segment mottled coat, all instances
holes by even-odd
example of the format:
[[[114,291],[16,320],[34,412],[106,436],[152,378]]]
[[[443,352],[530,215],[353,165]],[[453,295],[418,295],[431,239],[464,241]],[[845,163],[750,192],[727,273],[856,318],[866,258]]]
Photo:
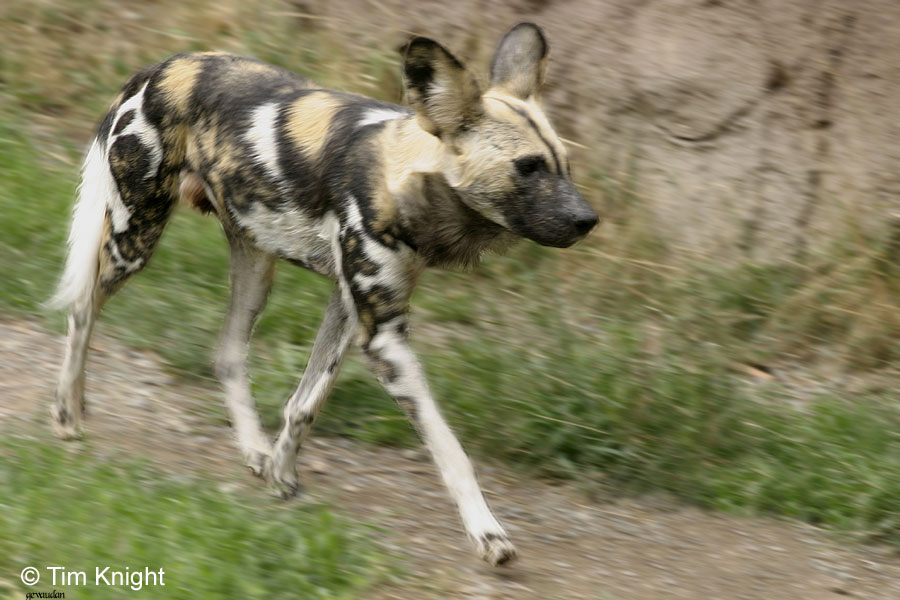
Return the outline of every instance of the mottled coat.
[[[289,71],[251,59],[223,53],[187,53],[141,70],[128,82],[103,120],[86,160],[70,237],[70,252],[55,303],[71,306],[66,354],[52,416],[63,437],[80,436],[84,396],[84,358],[92,325],[101,306],[128,278],[146,265],[178,200],[219,217],[231,247],[231,300],[215,365],[246,464],[289,496],[297,491],[295,463],[298,450],[335,379],[347,347],[359,330],[362,348],[378,378],[403,407],[428,446],[459,509],[467,531],[487,561],[500,565],[516,553],[485,503],[469,461],[440,414],[407,341],[408,301],[423,267],[472,265],[484,251],[523,236],[545,245],[565,247],[584,237],[599,219],[573,186],[565,149],[547,121],[536,98],[546,66],[547,43],[537,26],[522,23],[506,34],[491,64],[491,85],[485,93],[461,63],[435,41],[413,38],[405,52],[408,108],[321,87]],[[284,406],[285,425],[273,446],[262,430],[250,392],[246,369],[247,347],[253,324],[264,305],[278,257],[335,280],[337,284],[300,385]]]

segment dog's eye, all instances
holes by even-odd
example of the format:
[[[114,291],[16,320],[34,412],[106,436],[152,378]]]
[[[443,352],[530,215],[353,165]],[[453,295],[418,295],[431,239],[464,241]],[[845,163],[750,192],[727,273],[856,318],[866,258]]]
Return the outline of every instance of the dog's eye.
[[[539,172],[549,172],[549,167],[544,157],[540,155],[533,155],[531,156],[526,156],[515,160],[514,163],[518,173],[522,176],[527,176]]]

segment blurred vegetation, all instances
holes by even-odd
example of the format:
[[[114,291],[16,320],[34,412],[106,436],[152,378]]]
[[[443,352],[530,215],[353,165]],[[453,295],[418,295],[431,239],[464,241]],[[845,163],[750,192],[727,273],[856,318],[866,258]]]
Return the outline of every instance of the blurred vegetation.
[[[88,571],[88,587],[78,588],[57,585],[55,589],[100,600],[126,596],[121,587],[93,586],[93,567],[110,567],[110,571],[164,568],[164,588],[145,587],[140,593],[149,597],[199,597],[213,599],[255,599],[283,595],[287,589],[301,598],[358,598],[361,590],[388,576],[383,557],[361,525],[337,517],[323,506],[296,503],[286,508],[257,495],[218,491],[210,481],[176,479],[135,462],[93,461],[90,452],[72,454],[57,446],[33,443],[19,436],[0,439],[0,485],[11,492],[0,497],[0,573],[14,574],[29,565],[41,568],[41,591],[53,590],[45,565]],[[23,587],[6,590],[23,592],[35,590]],[[1,591],[13,583],[0,582]]]
[[[607,174],[601,157],[589,157],[575,169],[591,201],[606,208],[607,221],[585,246],[558,252],[523,243],[505,257],[490,257],[473,273],[429,272],[414,300],[414,342],[421,350],[436,394],[467,449],[549,475],[576,478],[588,488],[607,480],[630,489],[663,489],[705,506],[786,514],[900,542],[900,413],[897,406],[900,319],[897,240],[868,238],[849,223],[828,252],[778,264],[721,263],[713,257],[686,257],[656,237],[642,207],[640,172],[615,179]],[[127,5],[111,17],[100,0],[30,2],[14,0],[2,8],[0,59],[0,248],[0,300],[3,310],[38,316],[59,272],[80,152],[110,98],[134,68],[186,49],[227,49],[275,62],[329,85],[396,101],[400,99],[399,62],[394,49],[375,45],[350,51],[303,16],[279,16],[286,4],[269,0],[218,13],[212,3],[189,6],[167,0]],[[149,267],[108,304],[100,323],[133,345],[157,350],[183,376],[211,378],[209,360],[227,300],[227,249],[216,221],[181,211],[173,221]],[[275,290],[257,331],[253,367],[255,391],[268,427],[278,426],[281,404],[300,377],[331,283],[287,264],[279,265]],[[410,427],[359,362],[349,361],[316,431],[390,444],[414,443]],[[211,408],[211,418],[225,418],[219,406]],[[46,317],[61,329],[61,316]]]

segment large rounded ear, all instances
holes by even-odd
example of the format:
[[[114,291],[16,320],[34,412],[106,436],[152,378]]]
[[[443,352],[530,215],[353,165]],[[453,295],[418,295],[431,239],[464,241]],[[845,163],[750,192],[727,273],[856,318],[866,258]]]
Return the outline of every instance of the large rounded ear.
[[[425,130],[439,137],[454,134],[476,122],[483,114],[480,89],[476,80],[460,61],[438,43],[427,38],[418,37],[411,40],[406,47],[404,66],[408,103],[418,114],[419,122]]]
[[[549,48],[541,29],[536,24],[524,22],[517,25],[508,32],[501,42],[491,62],[491,87],[500,89],[523,100],[535,94],[543,82]]]

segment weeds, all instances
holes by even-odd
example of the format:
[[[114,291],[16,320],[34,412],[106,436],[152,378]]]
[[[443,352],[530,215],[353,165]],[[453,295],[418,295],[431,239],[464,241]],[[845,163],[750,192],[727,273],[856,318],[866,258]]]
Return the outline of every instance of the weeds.
[[[92,585],[95,566],[110,566],[112,571],[164,569],[164,593],[146,587],[142,593],[157,597],[200,595],[209,599],[267,598],[290,591],[302,598],[358,598],[360,590],[377,582],[385,564],[363,527],[339,517],[323,507],[306,505],[283,509],[249,496],[218,491],[207,482],[179,481],[140,465],[95,460],[87,453],[73,454],[55,446],[31,442],[19,437],[0,439],[0,483],[7,492],[0,501],[0,571],[17,574],[25,565],[39,566],[46,591],[54,589],[43,566],[63,565],[69,571],[85,570]],[[99,586],[68,588],[56,586],[60,592],[86,593],[93,599],[120,598],[128,588]]]

